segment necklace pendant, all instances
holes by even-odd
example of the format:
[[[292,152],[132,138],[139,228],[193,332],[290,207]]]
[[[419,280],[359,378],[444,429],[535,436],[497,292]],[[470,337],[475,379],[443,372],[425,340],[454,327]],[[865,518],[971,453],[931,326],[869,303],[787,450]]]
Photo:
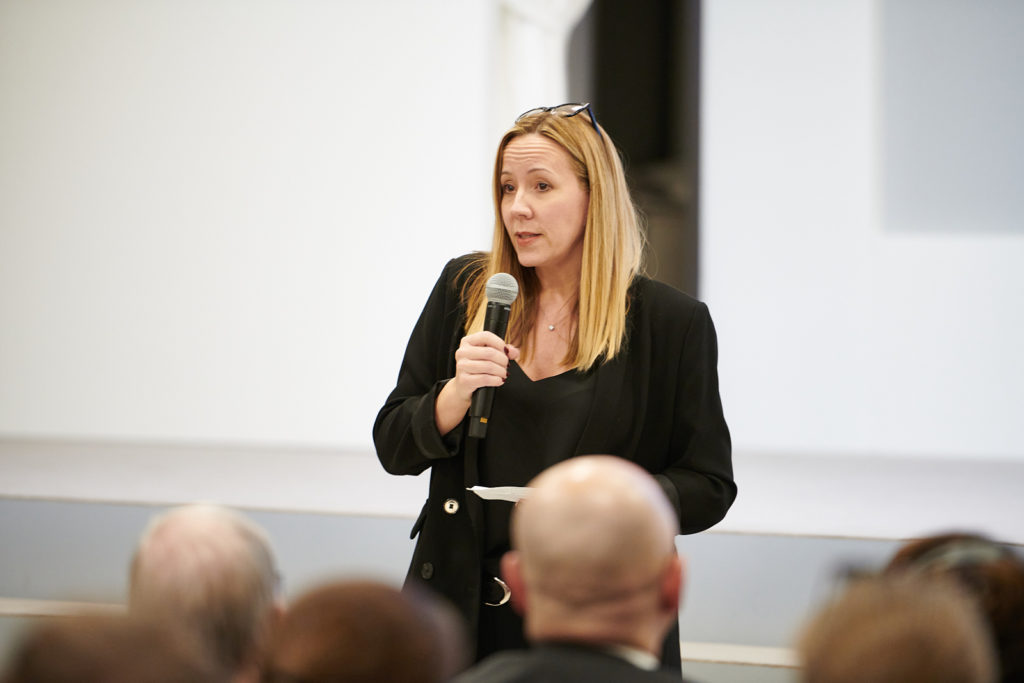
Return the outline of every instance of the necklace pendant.
[[[548,326],[548,330],[550,331],[554,331],[555,327],[555,325],[549,324]]]

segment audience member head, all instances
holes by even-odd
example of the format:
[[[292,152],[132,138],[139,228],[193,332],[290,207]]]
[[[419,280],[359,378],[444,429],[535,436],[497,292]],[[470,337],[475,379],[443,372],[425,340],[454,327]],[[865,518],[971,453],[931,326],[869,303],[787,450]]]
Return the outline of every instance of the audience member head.
[[[228,681],[228,677],[206,649],[195,639],[181,630],[156,621],[124,616],[83,616],[59,618],[45,622],[30,631],[25,639],[15,650],[6,673],[1,677],[2,683],[222,683]]]
[[[260,528],[235,511],[211,505],[191,505],[172,510],[154,519],[142,536],[131,566],[129,604],[132,612],[172,620],[199,634],[225,666],[236,673],[236,680],[257,680],[258,666],[271,624],[279,608],[276,601],[278,574],[268,540]]]
[[[512,549],[503,559],[502,572],[511,589],[513,605],[523,614],[527,638],[534,642],[556,641],[628,646],[659,655],[665,634],[677,618],[683,577],[682,561],[675,551],[674,538],[678,530],[675,512],[658,483],[640,467],[614,456],[583,456],[564,461],[544,471],[530,483],[531,494],[517,505],[512,518]]]
[[[1000,662],[1001,680],[1005,683],[1024,683],[1024,560],[1010,548],[981,535],[968,533],[946,533],[908,542],[893,557],[884,571],[888,574],[913,574],[923,576],[952,578],[976,599],[989,626]]]
[[[836,599],[824,607],[805,627],[796,648],[802,665],[802,683],[991,683],[996,680],[994,653],[983,620],[969,597],[952,583],[906,576],[857,579]]]
[[[372,683],[436,683],[446,680],[466,665],[467,652],[462,623],[451,607],[429,594],[410,591],[401,592],[394,588],[373,581],[349,581],[329,584],[307,593],[291,605],[275,630],[264,669],[264,683]]]

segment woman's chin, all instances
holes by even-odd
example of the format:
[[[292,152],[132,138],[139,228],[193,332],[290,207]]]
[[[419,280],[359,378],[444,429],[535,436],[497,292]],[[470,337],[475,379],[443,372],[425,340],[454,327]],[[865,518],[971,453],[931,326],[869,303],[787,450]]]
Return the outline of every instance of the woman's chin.
[[[539,260],[529,253],[522,253],[517,250],[517,259],[521,267],[526,268],[532,268],[537,266]]]

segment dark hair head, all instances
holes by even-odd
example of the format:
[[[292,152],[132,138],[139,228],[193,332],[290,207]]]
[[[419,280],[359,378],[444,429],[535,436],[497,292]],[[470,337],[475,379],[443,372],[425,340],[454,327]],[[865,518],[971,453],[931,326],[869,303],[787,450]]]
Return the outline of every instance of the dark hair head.
[[[189,635],[166,624],[151,620],[125,616],[81,616],[60,618],[44,622],[30,632],[14,653],[9,667],[2,679],[3,683],[219,683],[228,681],[226,673],[216,664],[203,646]]]
[[[372,581],[346,581],[326,585],[303,595],[289,608],[273,634],[264,677],[265,683],[331,683],[335,681],[350,683],[437,683],[447,679],[464,665],[464,637],[459,621],[438,600],[426,594],[406,592]]]
[[[957,532],[940,534],[908,542],[894,555],[885,569],[886,574],[915,574],[925,576],[943,576],[953,579],[976,600],[991,630],[999,658],[1002,674],[1000,680],[1006,683],[1024,683],[1024,560],[1010,547],[979,534]]]

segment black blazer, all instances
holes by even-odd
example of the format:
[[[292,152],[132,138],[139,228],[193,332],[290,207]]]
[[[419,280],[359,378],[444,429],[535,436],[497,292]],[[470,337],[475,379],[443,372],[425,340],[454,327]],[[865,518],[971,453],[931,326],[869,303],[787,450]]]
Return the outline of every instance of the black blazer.
[[[494,654],[452,680],[452,683],[561,683],[568,681],[592,681],[604,683],[682,683],[679,674],[662,670],[652,671],[641,669],[626,661],[609,653],[580,646],[556,644],[538,645],[530,650],[511,650]]]
[[[635,462],[656,476],[678,512],[681,533],[694,533],[708,528],[722,519],[737,494],[732,472],[730,435],[723,415],[718,386],[716,333],[706,305],[670,287],[640,276],[631,287],[626,351],[598,367],[592,411],[573,455],[613,454]],[[458,299],[462,282],[456,280],[470,256],[450,260],[437,282],[410,337],[396,385],[376,418],[373,434],[378,457],[388,473],[414,475],[431,468],[429,496],[411,533],[419,536],[407,579],[420,579],[453,601],[466,617],[471,636],[475,632],[480,600],[480,500],[465,489],[478,483],[476,442],[464,436],[464,424],[442,438],[434,423],[434,402],[441,387],[455,374],[454,353],[464,335],[465,308]]]

